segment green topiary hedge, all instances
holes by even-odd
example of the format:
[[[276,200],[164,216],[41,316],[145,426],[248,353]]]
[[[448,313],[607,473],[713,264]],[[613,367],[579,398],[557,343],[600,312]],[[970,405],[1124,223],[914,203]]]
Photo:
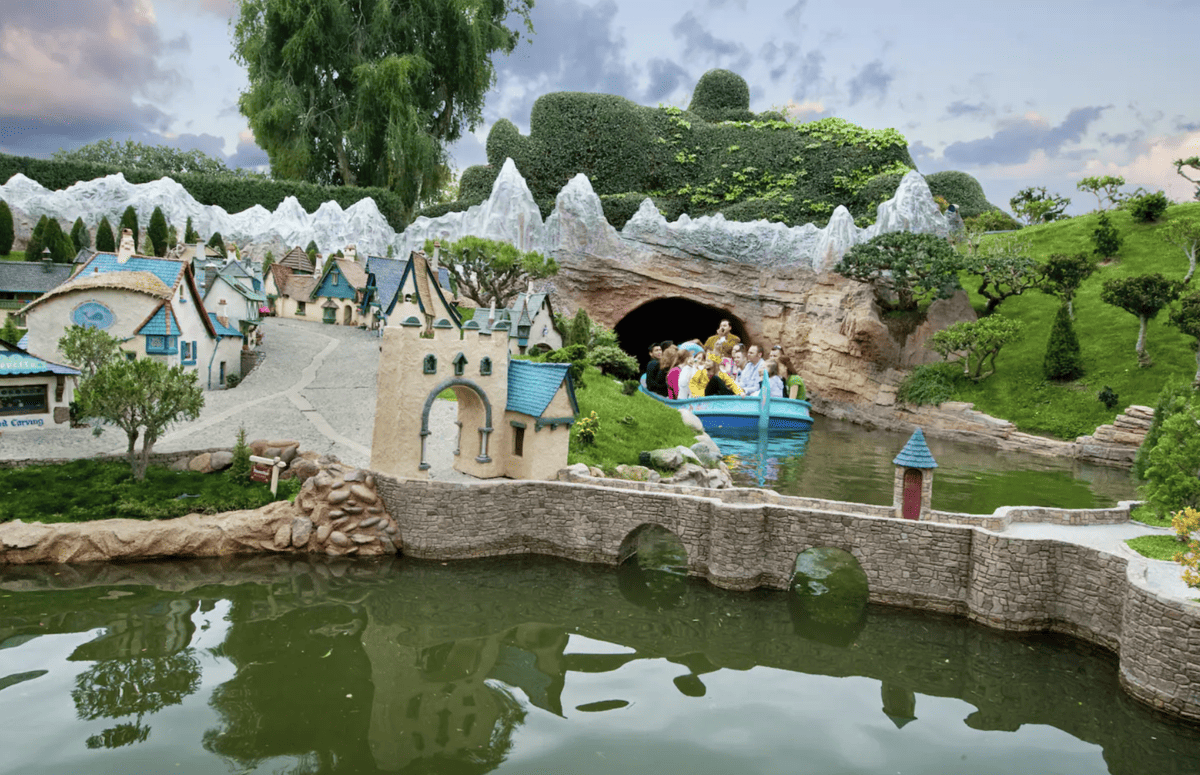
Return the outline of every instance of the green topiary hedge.
[[[184,187],[200,204],[220,206],[230,213],[240,212],[258,204],[273,212],[287,196],[294,196],[308,213],[315,212],[325,201],[336,201],[344,210],[363,198],[371,197],[394,230],[401,231],[406,225],[399,197],[387,189],[337,186],[321,186],[303,182],[192,174],[171,174],[171,178]],[[18,172],[51,190],[62,190],[77,182],[96,179],[120,172],[131,183],[147,183],[163,177],[162,173],[144,170],[124,170],[106,165],[38,159],[0,154],[0,181],[7,181]]]
[[[749,112],[749,86],[742,77],[728,70],[715,69],[707,72],[697,82],[688,110],[702,116],[707,120],[720,120],[714,117],[727,111],[738,111]]]
[[[951,203],[958,205],[960,215],[965,219],[977,216],[987,211],[999,209],[987,201],[982,187],[976,179],[967,173],[956,171],[943,171],[924,176],[933,196],[941,196]]]

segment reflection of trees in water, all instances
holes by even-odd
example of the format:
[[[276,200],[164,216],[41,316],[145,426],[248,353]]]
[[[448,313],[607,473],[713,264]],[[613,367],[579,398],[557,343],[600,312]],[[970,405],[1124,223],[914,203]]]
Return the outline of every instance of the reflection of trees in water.
[[[141,725],[143,717],[157,712],[168,706],[181,704],[186,697],[198,690],[200,683],[200,668],[190,650],[165,657],[120,659],[99,662],[77,676],[72,694],[78,717],[85,720],[134,716],[137,722],[117,725],[89,738],[86,745],[90,748],[112,748],[142,742],[148,738],[150,729]]]

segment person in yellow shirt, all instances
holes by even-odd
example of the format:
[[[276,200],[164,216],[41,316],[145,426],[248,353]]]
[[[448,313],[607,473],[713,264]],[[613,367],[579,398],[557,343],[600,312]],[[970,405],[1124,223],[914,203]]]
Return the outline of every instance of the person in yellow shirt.
[[[709,337],[704,346],[705,351],[716,351],[722,359],[732,357],[733,346],[740,342],[740,338],[731,333],[731,325],[728,319],[722,319],[715,335]]]
[[[719,362],[710,356],[705,362],[705,368],[699,369],[690,381],[689,386],[692,398],[715,395],[744,395],[744,391],[739,387],[734,379],[720,370]]]

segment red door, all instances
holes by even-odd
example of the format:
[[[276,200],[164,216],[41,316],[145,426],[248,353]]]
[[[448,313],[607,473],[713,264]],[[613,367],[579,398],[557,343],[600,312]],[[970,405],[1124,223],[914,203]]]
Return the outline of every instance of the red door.
[[[903,484],[902,516],[906,519],[918,520],[920,515],[922,496],[922,474],[920,469],[905,469]]]

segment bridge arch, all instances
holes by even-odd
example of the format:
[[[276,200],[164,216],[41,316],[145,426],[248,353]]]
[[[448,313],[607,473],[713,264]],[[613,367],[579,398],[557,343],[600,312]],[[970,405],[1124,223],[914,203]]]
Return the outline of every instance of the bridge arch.
[[[715,333],[721,319],[729,319],[733,333],[745,342],[748,338],[748,331],[742,319],[732,310],[707,304],[683,297],[671,296],[648,300],[625,314],[614,327],[623,348],[639,360],[639,364],[644,368],[649,359],[647,351],[651,343],[670,339],[678,344],[698,337],[702,342]]]

